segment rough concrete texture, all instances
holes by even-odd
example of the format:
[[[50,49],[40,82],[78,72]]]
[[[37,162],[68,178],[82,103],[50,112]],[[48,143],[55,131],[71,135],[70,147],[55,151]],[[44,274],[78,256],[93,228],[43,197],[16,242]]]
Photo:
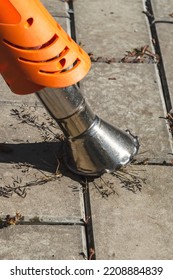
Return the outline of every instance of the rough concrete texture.
[[[101,56],[106,57],[106,56],[114,58],[117,60],[123,57],[127,51],[131,51],[133,49],[150,43],[148,33],[148,29],[146,25],[145,18],[144,14],[142,14],[143,8],[143,4],[141,0],[133,1],[134,0],[129,0],[127,5],[127,0],[122,0],[121,2],[113,0],[106,1],[94,0],[96,1],[89,0],[87,1],[79,0],[74,2],[77,36],[78,40],[86,51],[93,53],[96,57]]]
[[[19,186],[21,187],[21,194],[17,194],[16,192],[12,191],[12,196],[8,199],[9,201],[7,203],[7,197],[1,198],[0,215],[5,215],[9,214],[14,215],[18,211],[25,216],[29,216],[33,217],[38,216],[47,216],[54,217],[54,219],[60,218],[64,220],[68,218],[72,220],[78,218],[78,220],[82,219],[82,210],[80,204],[80,196],[79,192],[73,193],[73,187],[80,188],[79,183],[76,182],[67,177],[65,177],[51,181],[51,180],[51,176],[54,180],[53,175],[46,175],[50,177],[47,183],[41,183],[39,186],[38,182],[47,179],[45,176],[33,171],[24,176],[19,170],[14,167],[5,165],[1,166],[1,174],[2,176],[0,182],[3,187],[7,186],[12,188],[14,180],[20,180],[19,184],[16,183],[16,187]],[[33,181],[33,185],[25,189],[24,185],[32,183]],[[26,191],[26,197],[22,195],[22,191]]]
[[[66,1],[57,0],[59,1],[52,0],[46,1],[48,0],[43,0],[41,1],[42,3],[51,14],[52,16],[57,17],[67,17],[67,15],[64,3]]]
[[[17,226],[4,228],[0,238],[1,247],[0,258],[2,260],[6,259],[15,260],[28,260],[26,259],[33,260],[37,259],[40,260],[52,260],[56,259],[61,260],[69,260],[82,259],[81,255],[80,255],[83,251],[81,228],[77,226],[47,226],[41,225],[27,226],[19,225]]]
[[[92,64],[92,68],[90,72],[81,83],[82,91],[89,102],[95,113],[112,124],[123,129],[128,129],[135,135],[139,136],[141,146],[139,154],[141,165],[133,165],[139,161],[134,162],[125,169],[112,175],[108,174],[96,179],[88,180],[90,195],[96,255],[97,259],[172,259],[173,235],[172,200],[173,196],[172,187],[172,139],[165,120],[166,114],[164,99],[158,73],[151,57],[142,63],[118,63],[127,51],[147,45],[151,48],[151,39],[146,17],[142,12],[144,8],[144,1],[140,0],[119,1],[115,0],[102,0],[88,1],[76,0],[74,4],[74,11],[77,40],[86,51],[93,53],[96,62]],[[86,203],[82,193],[85,179],[71,173],[64,165],[62,158],[62,139],[60,130],[50,118],[37,99],[35,95],[17,96],[10,91],[4,81],[0,77],[0,109],[1,113],[0,156],[0,240],[1,247],[0,259],[82,259],[80,253],[87,254],[87,245],[86,240],[91,240],[91,236],[86,236],[85,230],[91,219],[83,214]],[[170,24],[157,25],[169,87],[172,91],[171,40]],[[47,0],[43,2],[52,14],[65,29],[70,23],[68,11],[68,1]],[[158,17],[172,12],[171,1],[153,1],[154,11]],[[7,214],[14,218],[18,210],[24,218],[21,225],[9,225]],[[156,165],[147,165],[148,159]],[[167,162],[171,166],[164,166],[163,161]]]
[[[163,58],[164,65],[168,82],[170,93],[172,103],[173,101],[173,81],[172,77],[173,69],[172,61],[170,60],[171,54],[172,56],[173,43],[172,39],[173,35],[173,28],[172,30],[173,18],[172,14],[173,12],[173,4],[171,0],[168,0],[164,1],[164,6],[162,1],[154,1],[156,0],[152,1],[152,2],[156,21],[160,21],[162,22],[157,22],[155,24],[156,28],[159,38],[160,45]]]
[[[127,185],[122,181],[122,177],[116,178],[109,175],[103,176],[104,182],[99,179],[97,181],[99,187],[91,186],[91,200],[95,238],[97,259],[173,259],[173,254],[172,250],[173,244],[173,226],[172,228],[173,218],[172,214],[173,208],[172,204],[173,194],[171,173],[172,175],[172,167],[134,166],[126,168],[125,173],[121,172],[119,174],[128,180],[131,179],[131,184]],[[131,174],[146,180],[145,182],[141,180],[141,186],[137,186],[136,182],[127,174]],[[115,193],[103,198],[101,194],[107,191],[110,193],[114,191]],[[137,188],[140,187],[141,191]],[[98,190],[100,188],[100,193]]]

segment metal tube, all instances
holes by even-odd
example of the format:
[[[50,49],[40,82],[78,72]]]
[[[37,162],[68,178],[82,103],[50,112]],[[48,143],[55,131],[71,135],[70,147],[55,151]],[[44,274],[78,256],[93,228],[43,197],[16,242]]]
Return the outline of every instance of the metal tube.
[[[60,126],[64,134],[67,138],[71,137],[75,137],[85,132],[93,123],[96,117],[86,102],[79,89],[77,85],[73,85],[65,88],[45,88],[38,92],[36,94],[41,101],[44,105],[50,114]]]
[[[69,169],[74,172],[79,174],[86,175],[97,176],[105,172],[112,172],[127,164],[137,152],[139,145],[137,137],[135,137],[129,132],[125,132],[107,123],[94,114],[86,102],[77,85],[74,85],[69,87],[53,89],[54,88],[46,88],[36,93],[38,97],[44,105],[50,114],[58,124],[66,137],[66,141],[64,143],[64,159]]]

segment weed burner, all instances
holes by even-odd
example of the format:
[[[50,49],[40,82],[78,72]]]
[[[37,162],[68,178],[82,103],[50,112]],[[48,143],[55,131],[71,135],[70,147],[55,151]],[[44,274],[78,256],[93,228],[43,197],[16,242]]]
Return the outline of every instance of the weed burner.
[[[88,72],[91,65],[90,58],[80,46],[75,43],[49,13],[39,0],[0,0],[0,72],[6,82],[12,91],[17,94],[29,94],[35,92],[50,114],[55,120],[65,135],[64,148],[64,158],[69,169],[77,174],[96,176],[106,172],[112,172],[129,163],[137,152],[139,146],[137,138],[133,136],[130,132],[125,132],[107,123],[94,114],[82,95],[77,84]]]

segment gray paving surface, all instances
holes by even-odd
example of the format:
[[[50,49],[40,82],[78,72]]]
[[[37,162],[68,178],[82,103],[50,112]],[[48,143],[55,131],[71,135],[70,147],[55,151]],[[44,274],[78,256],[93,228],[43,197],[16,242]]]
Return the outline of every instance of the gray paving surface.
[[[156,1],[154,0],[153,3],[154,12],[156,21],[163,21],[155,23],[158,34],[162,53],[166,74],[167,78],[172,102],[173,102],[173,83],[172,78],[173,66],[170,57],[172,53],[173,43],[172,38],[173,34],[173,30],[171,22],[173,23],[173,17],[171,16],[173,9],[173,4],[171,0],[168,0],[164,1],[164,6],[162,1]],[[168,21],[170,22],[165,22]]]
[[[104,57],[109,56],[114,58],[117,60],[123,57],[127,51],[130,51],[134,48],[142,46],[150,43],[148,33],[148,29],[145,21],[145,17],[142,13],[143,8],[143,4],[141,0],[137,0],[134,5],[134,0],[129,0],[127,5],[127,0],[122,0],[121,2],[112,0],[106,1],[94,0],[96,1],[89,0],[87,1],[79,0],[74,2],[76,26],[78,42],[81,42],[82,46],[89,52],[91,52],[96,56],[102,56]]]
[[[40,260],[41,259],[53,259],[65,260],[69,259],[73,260],[77,259],[81,259],[80,255],[83,250],[82,240],[81,236],[82,236],[80,227],[74,226],[65,226],[67,227],[59,226],[46,226],[42,225],[40,226],[36,225],[32,226],[23,226],[18,225],[10,228],[6,228],[3,230],[3,234],[1,238],[1,247],[0,260],[7,259],[7,258],[13,260],[17,259],[21,260],[32,259],[30,260],[36,259]]]
[[[115,0],[103,0],[89,1],[75,0],[74,5],[74,12],[77,40],[86,51],[92,53],[95,59],[90,72],[81,83],[81,87],[86,98],[95,112],[101,117],[114,125],[123,129],[129,129],[133,134],[138,136],[140,141],[140,149],[137,159],[143,160],[141,165],[130,165],[125,169],[112,175],[108,174],[89,182],[96,259],[172,259],[173,231],[172,200],[173,196],[172,183],[172,138],[165,120],[166,112],[162,89],[156,66],[151,59],[147,59],[142,63],[118,63],[127,52],[147,45],[153,51],[146,15],[142,13],[144,9],[144,1],[140,0],[119,1]],[[87,252],[86,222],[88,218],[84,214],[85,203],[82,191],[83,184],[80,177],[69,172],[62,161],[62,143],[59,138],[60,131],[58,127],[54,125],[45,110],[34,95],[20,96],[11,93],[4,81],[0,77],[0,110],[1,114],[0,155],[0,240],[1,247],[0,259],[81,259]],[[172,96],[172,66],[171,62],[172,30],[172,24],[158,24],[157,27],[169,88]],[[64,28],[69,30],[69,23],[68,2],[51,0],[43,2],[52,14]],[[173,12],[172,0],[160,1],[152,1],[156,18],[164,17]],[[11,217],[16,217],[16,212],[20,212],[23,217],[22,224],[13,225],[9,224],[7,214]],[[147,165],[151,160],[153,165]]]
[[[115,194],[103,199],[95,186],[91,186],[91,198],[95,238],[96,250],[98,259],[172,259],[173,257],[172,247],[173,241],[173,229],[172,225],[173,221],[172,211],[173,211],[172,201],[173,197],[172,184],[172,167],[154,167],[137,166],[126,169],[129,174],[137,174],[139,177],[147,179],[145,183],[141,183],[142,187],[140,191],[136,189],[136,193],[128,191],[124,183],[120,183],[120,179],[113,178],[109,175],[104,176],[104,181],[112,184],[111,186],[115,193]],[[98,179],[97,181],[99,186],[103,186],[104,189],[110,191],[106,185]],[[131,188],[135,188],[135,183],[132,183]],[[129,176],[124,174],[127,178]]]
[[[41,1],[46,8],[52,15],[52,16],[57,17],[67,17],[67,15],[64,3],[66,1],[57,0],[59,1],[51,0],[43,0]],[[60,20],[57,21],[60,23]]]

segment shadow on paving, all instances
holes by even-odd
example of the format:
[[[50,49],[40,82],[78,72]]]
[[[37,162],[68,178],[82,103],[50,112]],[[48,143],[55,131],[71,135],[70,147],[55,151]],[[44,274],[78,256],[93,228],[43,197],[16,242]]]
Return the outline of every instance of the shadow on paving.
[[[48,172],[56,176],[57,173],[67,177],[79,183],[82,183],[86,181],[86,177],[72,173],[66,166],[64,162],[63,155],[63,142],[40,142],[38,143],[24,143],[14,144],[4,143],[0,143],[0,164],[2,163],[9,164],[25,165],[44,172]],[[92,181],[97,177],[88,178],[88,181]]]
[[[18,164],[19,163],[31,165],[34,168],[53,173],[57,167],[58,163],[62,157],[62,143],[58,142],[41,142],[39,143],[31,143],[9,144],[0,144],[0,163]]]

